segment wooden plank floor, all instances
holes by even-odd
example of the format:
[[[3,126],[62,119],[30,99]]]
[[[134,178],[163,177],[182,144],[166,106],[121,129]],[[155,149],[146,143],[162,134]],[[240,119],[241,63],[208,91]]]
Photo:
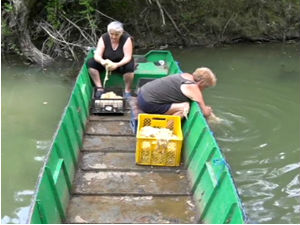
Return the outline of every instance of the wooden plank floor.
[[[76,173],[73,185],[72,194],[67,212],[67,218],[66,223],[196,223],[198,218],[191,194],[186,172],[182,167],[165,167],[141,166],[135,164],[135,147],[136,139],[129,125],[130,117],[128,113],[123,116],[90,116],[83,141],[83,146],[81,150],[79,167]]]

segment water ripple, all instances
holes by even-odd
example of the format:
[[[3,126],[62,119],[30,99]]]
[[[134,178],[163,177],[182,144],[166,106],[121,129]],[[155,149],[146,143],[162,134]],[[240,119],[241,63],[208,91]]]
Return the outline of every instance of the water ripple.
[[[295,197],[300,196],[300,190],[299,185],[300,187],[300,182],[299,173],[287,186],[285,190],[285,192],[289,195],[286,197]]]
[[[36,149],[40,151],[37,155],[34,156],[34,160],[40,162],[44,162],[45,158],[46,158],[45,152],[48,151],[51,145],[51,141],[49,140],[43,141],[45,140],[37,140],[36,143]]]
[[[244,203],[246,207],[250,212],[251,210],[251,218],[254,218],[259,221],[249,221],[252,223],[256,223],[254,224],[261,223],[265,223],[272,220],[275,216],[275,213],[271,211],[266,210],[265,203],[269,198],[264,198],[260,197],[260,200],[256,201],[257,200],[250,200]]]
[[[280,135],[280,132],[285,124],[281,118],[286,117],[286,112],[283,108],[278,106],[278,104],[273,104],[270,102],[276,102],[281,101],[270,94],[269,99],[262,101],[257,101],[257,99],[252,99],[251,96],[242,99],[239,97],[226,97],[218,95],[214,96],[214,101],[219,106],[214,108],[217,116],[223,119],[223,123],[211,127],[216,134],[217,140],[227,142],[237,143],[243,141],[249,141],[260,138],[267,133],[273,132],[273,135]],[[254,147],[257,149],[262,149],[268,146],[269,142],[264,142]],[[291,104],[293,102],[287,102],[285,100],[284,105]],[[264,124],[263,127],[260,125]]]
[[[223,119],[223,123],[211,127],[222,147],[227,152],[235,152],[232,154],[242,154],[238,158],[243,160],[233,162],[238,164],[234,178],[238,185],[238,190],[247,210],[246,213],[252,218],[258,218],[258,223],[273,223],[276,221],[284,221],[288,222],[295,221],[292,216],[300,211],[300,181],[299,174],[290,178],[287,182],[287,175],[292,176],[300,167],[300,162],[295,162],[293,155],[299,152],[299,146],[292,142],[286,143],[282,133],[289,129],[289,126],[284,119],[286,115],[285,109],[296,103],[286,99],[272,96],[274,90],[270,89],[268,98],[262,101],[257,101],[250,96],[244,99],[215,96],[221,106],[217,107],[214,112],[218,116]],[[274,210],[269,210],[271,204],[278,208],[285,216],[281,216]],[[279,107],[284,104],[286,107]],[[227,105],[223,109],[222,105]],[[264,152],[269,151],[269,153]]]
[[[295,163],[287,165],[286,165],[283,167],[278,169],[278,168],[273,169],[269,174],[267,177],[268,178],[272,178],[279,177],[284,174],[294,170],[300,168],[300,161],[299,163]]]
[[[29,195],[30,198],[34,193],[34,191],[32,190],[21,190],[23,191],[19,191],[15,193],[15,200],[21,202],[23,202],[26,197],[27,199]]]
[[[46,140],[48,141],[37,140],[36,143],[36,148],[40,150],[46,151],[50,148],[51,142],[52,141]]]
[[[264,196],[270,199],[274,197],[274,193],[270,192],[275,189],[280,186],[279,185],[275,183],[269,181],[263,180],[257,180],[259,181],[249,183],[241,185],[241,190],[240,190],[243,197],[262,197]]]
[[[268,168],[251,168],[253,169],[244,170],[240,170],[236,173],[241,174],[241,175],[236,178],[237,181],[242,182],[253,180],[253,181],[257,181],[257,179],[262,178],[266,177],[265,176],[268,172]]]

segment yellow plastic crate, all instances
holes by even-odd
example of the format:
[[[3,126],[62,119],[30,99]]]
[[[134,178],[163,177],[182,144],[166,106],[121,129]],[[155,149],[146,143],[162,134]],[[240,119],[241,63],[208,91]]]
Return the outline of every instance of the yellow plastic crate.
[[[138,120],[138,124],[136,150],[136,163],[143,165],[169,166],[179,166],[181,159],[181,151],[183,138],[181,126],[181,118],[178,116],[161,115],[153,114],[139,114]],[[166,141],[157,140],[156,138],[146,137],[140,135],[141,128],[146,127],[144,126],[149,126],[157,128],[167,128],[173,131],[173,134],[177,136],[177,138],[171,138],[170,140]]]

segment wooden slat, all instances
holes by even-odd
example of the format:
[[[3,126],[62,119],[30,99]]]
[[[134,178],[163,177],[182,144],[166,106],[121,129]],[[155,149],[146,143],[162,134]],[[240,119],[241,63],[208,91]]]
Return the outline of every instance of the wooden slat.
[[[148,223],[156,223],[160,224],[169,223],[196,223],[197,219],[195,211],[196,210],[191,198],[189,196],[167,197],[158,197],[146,196],[142,197],[122,196],[74,196],[71,200],[70,206],[68,210],[69,217],[68,218],[67,223],[96,223],[100,224],[105,223],[120,223],[124,224],[129,223],[137,223],[141,224]]]
[[[85,136],[83,140],[83,144],[82,151],[88,150],[89,151],[126,151],[135,152],[136,144],[136,138],[134,137],[130,137],[104,136]]]
[[[106,135],[125,136],[135,136],[132,131],[130,127],[129,121],[106,121],[102,120],[101,122],[92,121],[88,122],[86,129],[86,134],[99,135]]]
[[[144,195],[190,195],[188,182],[185,173],[152,172],[120,172],[116,171],[110,172],[111,171],[90,172],[86,172],[78,171],[75,180],[74,189],[74,193],[79,194],[115,194]]]
[[[97,171],[101,170],[118,171],[156,171],[167,171],[179,173],[183,170],[183,165],[180,167],[176,167],[176,169],[172,167],[152,166],[144,165],[140,165],[136,164],[135,159],[135,152],[107,152],[86,152],[82,155],[80,168],[83,170],[92,170]]]

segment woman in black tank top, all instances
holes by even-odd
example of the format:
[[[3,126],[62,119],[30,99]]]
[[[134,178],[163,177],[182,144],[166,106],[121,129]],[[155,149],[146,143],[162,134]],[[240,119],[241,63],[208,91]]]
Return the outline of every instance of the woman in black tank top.
[[[111,71],[115,71],[123,75],[125,83],[125,98],[130,97],[131,86],[134,76],[133,44],[130,35],[124,31],[122,23],[115,21],[109,24],[107,28],[108,32],[102,35],[99,40],[93,57],[86,63],[89,69],[89,73],[96,87],[95,98],[100,98],[104,90],[101,83],[100,74],[105,71],[105,66],[109,62]]]

